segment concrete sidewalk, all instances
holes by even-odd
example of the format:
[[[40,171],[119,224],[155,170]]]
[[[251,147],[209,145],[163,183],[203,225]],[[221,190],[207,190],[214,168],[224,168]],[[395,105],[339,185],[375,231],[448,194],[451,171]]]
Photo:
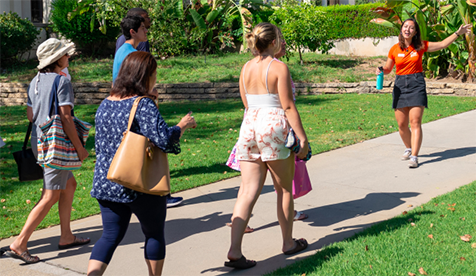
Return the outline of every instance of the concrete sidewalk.
[[[309,219],[294,223],[294,237],[307,239],[310,245],[308,250],[295,256],[285,256],[281,251],[281,234],[276,215],[276,197],[269,177],[254,210],[249,225],[257,230],[244,236],[243,249],[245,257],[258,261],[257,267],[243,271],[234,271],[223,266],[230,242],[230,228],[224,225],[230,220],[241,178],[238,177],[175,194],[185,198],[183,206],[168,210],[166,226],[167,253],[163,275],[220,275],[224,274],[259,275],[269,272],[311,255],[324,246],[342,240],[371,225],[388,219],[428,201],[434,197],[476,180],[476,110],[468,112],[423,125],[424,137],[420,158],[421,166],[417,169],[408,169],[407,162],[399,161],[404,148],[397,132],[392,134],[314,156],[307,164],[313,186],[313,191],[295,201],[295,208],[308,213]],[[66,250],[56,250],[60,232],[58,226],[36,231],[28,243],[31,254],[40,256],[43,262],[32,265],[24,265],[19,261],[5,257],[0,258],[0,275],[77,275],[86,273],[89,256],[95,241],[99,239],[102,230],[100,215],[72,222],[74,233],[90,237],[92,242],[89,246]],[[123,241],[116,251],[105,275],[147,275],[147,269],[143,256],[143,235],[135,216]],[[0,247],[8,246],[14,238],[0,241]]]

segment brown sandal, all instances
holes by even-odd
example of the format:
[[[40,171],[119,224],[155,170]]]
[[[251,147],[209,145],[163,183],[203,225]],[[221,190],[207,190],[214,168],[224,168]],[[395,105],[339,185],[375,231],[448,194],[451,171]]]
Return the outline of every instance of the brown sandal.
[[[7,256],[24,261],[25,263],[30,264],[36,263],[40,261],[40,258],[37,256],[31,256],[31,255],[28,250],[27,250],[20,254],[12,250],[10,251],[6,251],[5,254]]]
[[[293,239],[295,244],[295,246],[291,249],[284,252],[282,252],[286,255],[291,255],[299,252],[305,250],[308,246],[308,241],[303,238],[299,239]]]
[[[231,267],[237,269],[247,269],[256,266],[256,261],[246,259],[242,254],[242,257],[236,260],[231,260],[227,262],[225,262],[224,266]]]
[[[88,238],[79,237],[79,238],[75,236],[75,240],[72,243],[63,245],[58,244],[58,249],[62,250],[72,248],[70,247],[74,247],[87,244],[90,242],[90,239]]]

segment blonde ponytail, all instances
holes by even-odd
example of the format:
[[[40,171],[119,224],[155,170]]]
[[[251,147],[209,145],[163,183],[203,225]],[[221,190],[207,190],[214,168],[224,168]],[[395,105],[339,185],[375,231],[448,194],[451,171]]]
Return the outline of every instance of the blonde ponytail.
[[[272,42],[275,41],[275,46],[274,53],[279,52],[281,45],[281,39],[282,41],[280,30],[274,25],[270,23],[264,22],[255,26],[253,30],[245,36],[248,44],[248,48],[252,51],[253,54],[258,55],[262,52],[267,49]]]

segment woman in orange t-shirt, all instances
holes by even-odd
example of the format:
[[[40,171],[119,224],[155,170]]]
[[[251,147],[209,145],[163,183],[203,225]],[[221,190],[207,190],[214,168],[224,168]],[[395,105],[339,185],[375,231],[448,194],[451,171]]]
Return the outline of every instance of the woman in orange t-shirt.
[[[438,51],[447,47],[452,43],[461,35],[471,32],[471,24],[463,25],[454,33],[442,41],[438,42],[434,42],[422,41],[419,27],[416,21],[412,17],[403,22],[399,36],[399,43],[394,45],[389,52],[386,64],[383,68],[384,74],[388,74],[393,70],[393,66],[396,65],[396,76],[393,93],[393,107],[395,111],[395,116],[398,123],[400,136],[406,148],[401,160],[409,160],[409,168],[418,168],[418,155],[422,141],[422,133],[421,124],[424,108],[428,108],[427,99],[426,86],[423,73],[422,64],[422,57],[425,52],[433,52]],[[381,70],[377,69],[375,73],[379,74]],[[408,126],[410,123],[411,131]]]

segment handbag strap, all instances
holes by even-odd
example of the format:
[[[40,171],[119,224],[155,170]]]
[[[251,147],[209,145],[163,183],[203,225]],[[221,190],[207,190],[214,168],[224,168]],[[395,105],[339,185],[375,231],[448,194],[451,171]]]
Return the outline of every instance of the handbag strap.
[[[127,131],[130,131],[133,121],[133,120],[135,117],[136,111],[139,103],[141,99],[147,97],[145,96],[139,96],[134,102],[130,112],[128,124]]]
[[[51,116],[53,107],[54,107],[54,112],[53,116],[54,115],[60,114],[58,112],[58,100],[57,91],[59,84],[61,76],[62,75],[57,75],[53,83],[52,88],[50,94],[50,111],[49,113]]]
[[[30,122],[28,126],[28,127],[24,141],[23,145],[22,150],[25,151],[27,147],[28,141],[29,140],[32,129],[32,122]]]

